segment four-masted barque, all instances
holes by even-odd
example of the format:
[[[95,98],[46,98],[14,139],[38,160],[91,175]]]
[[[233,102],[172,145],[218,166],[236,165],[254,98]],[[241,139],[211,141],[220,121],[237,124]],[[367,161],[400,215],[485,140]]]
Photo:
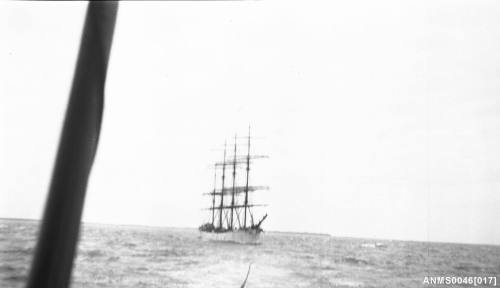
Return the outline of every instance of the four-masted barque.
[[[268,190],[268,186],[257,186],[249,185],[250,173],[250,166],[252,162],[257,159],[267,158],[267,156],[261,155],[251,155],[250,150],[251,138],[249,129],[249,136],[242,138],[246,140],[246,154],[238,155],[237,137],[235,135],[233,155],[227,155],[228,150],[226,144],[224,144],[224,153],[222,162],[216,162],[214,165],[214,187],[212,191],[204,194],[211,197],[211,207],[207,209],[211,212],[211,221],[200,226],[199,230],[203,238],[209,240],[235,242],[245,244],[256,244],[260,243],[260,236],[263,231],[261,225],[266,218],[267,214],[262,217],[259,221],[254,222],[253,207],[266,205],[261,205],[250,203],[249,193],[261,190]],[[238,182],[239,170],[245,171],[243,177]],[[220,188],[217,187],[217,180],[220,176]],[[232,177],[228,180],[228,171]]]

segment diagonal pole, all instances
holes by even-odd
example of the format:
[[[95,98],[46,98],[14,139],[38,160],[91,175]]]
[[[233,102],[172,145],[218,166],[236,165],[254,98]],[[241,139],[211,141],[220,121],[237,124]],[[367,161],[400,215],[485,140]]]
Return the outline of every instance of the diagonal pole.
[[[104,90],[107,67],[115,24],[118,2],[90,2],[88,5],[78,58],[76,67],[52,177],[40,231],[27,285],[28,288],[61,288],[70,286],[72,268],[76,250],[80,224],[88,179],[97,149],[102,117],[104,97]]]

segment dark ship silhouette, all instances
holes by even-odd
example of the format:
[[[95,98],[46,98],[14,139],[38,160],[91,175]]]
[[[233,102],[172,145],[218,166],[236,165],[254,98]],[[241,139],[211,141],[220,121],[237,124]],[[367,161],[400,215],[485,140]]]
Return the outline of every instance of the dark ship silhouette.
[[[235,135],[234,150],[234,154],[227,158],[227,147],[225,143],[224,148],[224,152],[223,161],[214,163],[214,188],[212,192],[203,194],[210,196],[212,200],[211,207],[206,210],[211,210],[211,221],[200,226],[199,230],[204,238],[209,240],[234,242],[246,244],[256,244],[260,242],[260,234],[264,231],[261,227],[263,221],[267,218],[267,214],[262,217],[259,221],[255,223],[252,208],[258,206],[266,206],[257,204],[250,203],[248,195],[249,193],[261,190],[268,190],[268,186],[253,186],[249,185],[250,166],[253,160],[267,158],[267,156],[261,155],[251,155],[250,150],[251,139],[250,130],[247,139],[247,151],[246,155],[238,155],[237,137]],[[244,185],[237,185],[237,169],[242,168],[246,171]],[[230,186],[226,187],[227,169],[231,169],[232,178],[232,182]],[[221,178],[220,188],[217,188],[217,182],[218,170]]]

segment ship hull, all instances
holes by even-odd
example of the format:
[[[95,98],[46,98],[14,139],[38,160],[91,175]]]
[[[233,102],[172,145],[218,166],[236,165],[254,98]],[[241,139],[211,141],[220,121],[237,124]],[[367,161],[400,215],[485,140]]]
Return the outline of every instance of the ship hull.
[[[210,232],[200,231],[201,238],[206,241],[227,242],[255,245],[261,243],[261,232],[256,230],[234,230],[236,231],[214,232]]]

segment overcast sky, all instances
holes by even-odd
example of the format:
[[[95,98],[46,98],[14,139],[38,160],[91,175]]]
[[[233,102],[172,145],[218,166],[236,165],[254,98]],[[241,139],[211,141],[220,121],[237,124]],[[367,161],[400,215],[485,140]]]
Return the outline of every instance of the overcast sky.
[[[108,74],[102,134],[88,189],[83,221],[91,222],[196,227],[209,219],[206,211],[200,210],[211,202],[200,194],[212,189],[213,177],[209,164],[223,157],[219,148],[236,133],[245,135],[249,124],[258,137],[254,152],[271,155],[257,165],[251,183],[269,185],[271,190],[255,193],[255,201],[270,204],[256,214],[270,214],[263,227],[268,230],[317,232],[343,236],[500,244],[500,3],[496,1],[266,1],[252,2],[122,2],[119,9]],[[41,218],[71,82],[86,8],[85,3],[1,2],[0,11],[0,217]]]

